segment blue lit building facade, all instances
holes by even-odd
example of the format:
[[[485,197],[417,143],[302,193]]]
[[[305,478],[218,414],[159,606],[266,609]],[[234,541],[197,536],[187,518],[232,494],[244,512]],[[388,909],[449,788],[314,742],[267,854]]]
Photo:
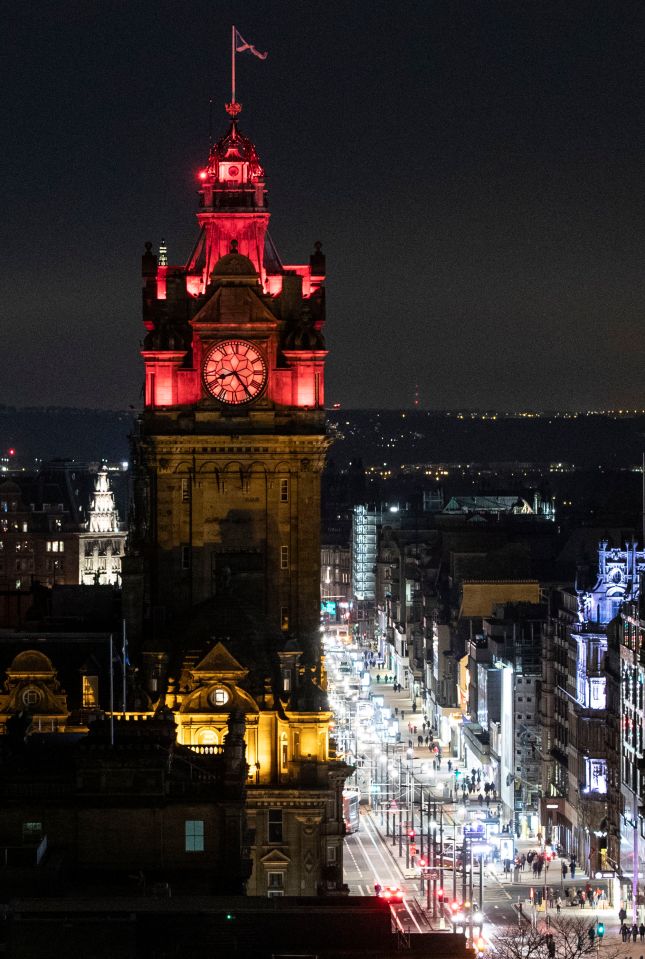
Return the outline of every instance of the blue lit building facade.
[[[612,898],[626,898],[625,886],[631,886],[634,840],[634,810],[638,811],[642,772],[638,764],[642,742],[642,710],[638,676],[634,672],[640,653],[634,653],[633,625],[626,631],[625,622],[633,623],[633,612],[639,600],[641,575],[645,569],[645,554],[633,540],[620,549],[602,540],[598,548],[597,574],[592,581],[580,575],[574,594],[567,590],[553,591],[549,627],[545,634],[541,704],[543,778],[542,783],[541,822],[547,839],[576,857],[579,866],[591,873],[617,877]]]
[[[578,620],[572,625],[569,640],[569,694],[571,704],[569,754],[569,787],[577,815],[573,839],[579,863],[589,868],[590,873],[614,873],[618,876],[632,871],[634,840],[634,818],[638,811],[640,782],[637,753],[642,751],[642,684],[642,667],[634,663],[633,613],[639,601],[641,575],[645,569],[645,554],[633,540],[620,549],[601,541],[598,551],[598,576],[591,589],[577,587]]]

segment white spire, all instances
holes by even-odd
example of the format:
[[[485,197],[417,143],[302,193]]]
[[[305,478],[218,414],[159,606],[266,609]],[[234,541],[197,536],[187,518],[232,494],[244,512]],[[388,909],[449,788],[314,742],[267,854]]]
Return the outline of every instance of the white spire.
[[[88,530],[91,532],[104,533],[119,532],[119,518],[113,494],[110,485],[107,468],[103,466],[99,469],[95,482],[94,495],[91,501],[89,512]]]

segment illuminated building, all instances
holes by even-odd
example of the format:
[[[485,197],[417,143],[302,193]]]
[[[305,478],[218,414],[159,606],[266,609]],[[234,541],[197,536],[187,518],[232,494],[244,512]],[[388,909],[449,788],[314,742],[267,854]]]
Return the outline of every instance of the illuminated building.
[[[120,585],[122,558],[125,552],[126,532],[122,529],[111,486],[107,467],[101,466],[96,476],[86,524],[86,532],[81,533],[79,539],[79,584]]]
[[[11,628],[23,623],[34,602],[32,593],[35,583],[45,587],[83,585],[119,585],[120,566],[125,547],[126,532],[120,523],[109,476],[120,475],[123,467],[112,471],[102,466],[97,472],[73,462],[60,460],[45,464],[35,473],[17,473],[0,483],[0,627]]]
[[[607,704],[609,717],[608,740],[613,750],[609,764],[609,781],[611,788],[607,791],[608,815],[595,837],[599,845],[606,846],[605,867],[616,871],[621,880],[620,900],[640,903],[645,890],[642,880],[645,862],[645,740],[645,614],[640,583],[637,595],[623,605],[620,614],[608,624]]]
[[[331,716],[320,680],[320,478],[328,445],[324,409],[324,257],[318,243],[307,264],[283,266],[268,232],[269,216],[265,175],[254,144],[240,131],[236,111],[227,133],[212,147],[207,164],[199,174],[198,240],[184,266],[160,265],[148,245],[142,260],[145,386],[145,405],[135,443],[134,519],[124,571],[124,600],[132,655],[143,663],[146,688],[157,709],[162,703],[176,714],[179,742],[202,754],[217,751],[231,709],[245,714],[248,770],[247,815],[254,869],[246,890],[254,895],[313,895],[342,889],[342,785],[349,768],[330,755],[328,737]]]
[[[634,797],[639,791],[637,758],[641,747],[639,742],[638,655],[634,653],[638,646],[632,627],[626,628],[625,641],[616,638],[620,615],[627,624],[633,617],[633,604],[638,601],[641,577],[645,568],[645,551],[638,550],[635,540],[620,548],[612,547],[606,539],[599,544],[597,574],[594,580],[580,571],[575,597],[561,597],[561,611],[552,616],[552,647],[545,650],[545,688],[548,695],[544,739],[549,754],[544,766],[542,819],[547,835],[577,857],[578,862],[594,872],[618,868],[623,850],[619,839],[621,830],[629,852],[632,843],[634,815],[640,823],[639,811],[634,809]],[[636,725],[622,729],[617,724],[621,715]],[[609,636],[614,637],[610,650]]]

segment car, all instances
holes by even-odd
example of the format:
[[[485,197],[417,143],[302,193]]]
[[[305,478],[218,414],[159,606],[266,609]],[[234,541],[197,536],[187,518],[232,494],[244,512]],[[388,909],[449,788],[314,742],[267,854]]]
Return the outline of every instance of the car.
[[[387,885],[382,888],[380,895],[383,898],[391,902],[403,902],[404,898],[403,892],[399,886],[391,885]]]

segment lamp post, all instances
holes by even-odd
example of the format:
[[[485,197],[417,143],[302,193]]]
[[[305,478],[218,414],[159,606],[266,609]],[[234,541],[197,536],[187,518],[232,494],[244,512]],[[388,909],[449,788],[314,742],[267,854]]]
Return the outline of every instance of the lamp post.
[[[548,872],[550,861],[547,854],[545,854],[544,867],[545,876],[543,888],[543,895],[545,918],[546,920],[548,913],[547,897],[548,877]]]

